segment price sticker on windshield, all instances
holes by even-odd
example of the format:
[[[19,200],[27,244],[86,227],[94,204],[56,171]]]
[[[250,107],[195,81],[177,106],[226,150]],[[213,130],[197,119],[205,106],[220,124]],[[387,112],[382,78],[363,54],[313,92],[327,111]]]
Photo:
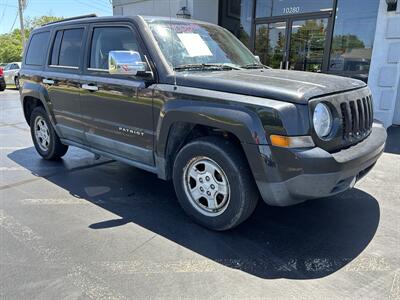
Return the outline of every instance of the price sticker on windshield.
[[[193,33],[180,33],[178,34],[177,34],[180,40],[184,46],[189,55],[189,56],[193,57],[202,56],[211,56],[213,55],[209,48],[205,42],[201,37],[199,34]]]

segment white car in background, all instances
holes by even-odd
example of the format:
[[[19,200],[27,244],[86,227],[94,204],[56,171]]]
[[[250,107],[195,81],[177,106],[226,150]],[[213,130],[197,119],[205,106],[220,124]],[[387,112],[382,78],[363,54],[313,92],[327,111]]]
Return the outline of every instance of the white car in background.
[[[7,64],[4,68],[3,72],[4,74],[4,78],[6,85],[15,85],[16,89],[20,90],[18,89],[20,88],[19,79],[19,71],[21,67],[21,62],[14,62]]]

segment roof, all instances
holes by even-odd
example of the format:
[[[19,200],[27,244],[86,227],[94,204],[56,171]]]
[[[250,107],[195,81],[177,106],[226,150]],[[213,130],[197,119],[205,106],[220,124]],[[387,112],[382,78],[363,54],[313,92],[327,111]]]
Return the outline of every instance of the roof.
[[[54,22],[48,23],[39,28],[50,28],[54,26],[65,25],[81,24],[97,22],[106,22],[122,20],[127,20],[131,19],[135,17],[139,17],[143,18],[147,22],[156,21],[175,22],[184,23],[208,24],[202,21],[192,19],[174,18],[155,16],[143,16],[139,15],[133,16],[135,15],[129,16],[110,16],[100,17],[93,15],[87,15],[79,17],[71,18]]]

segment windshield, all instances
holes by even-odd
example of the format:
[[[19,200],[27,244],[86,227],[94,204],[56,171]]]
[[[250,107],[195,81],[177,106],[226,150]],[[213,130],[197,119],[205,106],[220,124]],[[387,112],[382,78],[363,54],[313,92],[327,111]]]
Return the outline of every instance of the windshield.
[[[165,58],[171,67],[178,71],[187,69],[206,70],[209,68],[219,68],[222,70],[229,68],[233,69],[243,67],[260,66],[259,62],[254,56],[239,40],[226,30],[218,26],[209,24],[205,24],[182,22],[174,20],[154,20],[148,22],[151,30]],[[201,65],[202,69],[194,68]]]

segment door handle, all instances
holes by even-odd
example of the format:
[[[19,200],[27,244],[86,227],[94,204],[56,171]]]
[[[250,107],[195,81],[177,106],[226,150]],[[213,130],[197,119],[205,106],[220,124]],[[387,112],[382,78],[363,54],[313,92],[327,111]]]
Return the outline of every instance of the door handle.
[[[98,87],[96,85],[88,84],[82,84],[82,88],[90,91],[98,91]]]
[[[55,83],[54,80],[48,79],[44,79],[41,81],[45,84],[53,85]]]

